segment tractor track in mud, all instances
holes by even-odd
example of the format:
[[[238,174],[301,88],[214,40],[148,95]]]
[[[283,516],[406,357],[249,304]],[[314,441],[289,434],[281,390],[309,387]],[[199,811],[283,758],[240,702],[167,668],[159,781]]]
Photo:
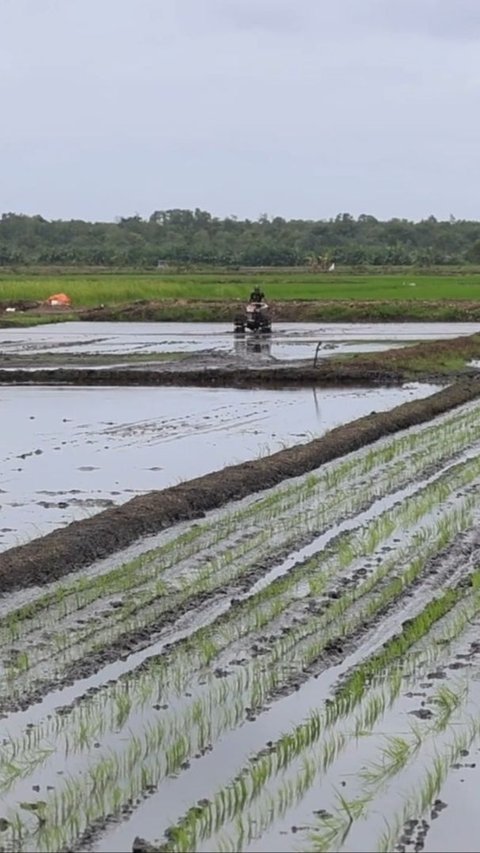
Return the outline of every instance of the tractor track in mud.
[[[181,484],[134,498],[124,504],[103,511],[91,517],[71,524],[25,544],[8,549],[0,554],[0,592],[48,583],[124,548],[143,537],[157,533],[180,521],[203,517],[206,511],[218,508],[226,503],[272,487],[287,478],[299,476],[314,470],[323,464],[401,430],[422,423],[480,396],[480,383],[475,380],[463,380],[424,399],[402,404],[386,412],[374,413],[334,429],[319,439],[278,452],[263,458],[231,466]]]

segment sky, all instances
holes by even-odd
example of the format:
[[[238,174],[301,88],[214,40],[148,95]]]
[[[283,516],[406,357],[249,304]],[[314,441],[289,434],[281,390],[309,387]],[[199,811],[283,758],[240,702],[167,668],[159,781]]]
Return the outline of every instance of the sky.
[[[48,219],[81,219],[111,221],[120,216],[148,216],[155,210],[198,207],[215,215],[255,219],[263,214],[302,219],[328,219],[340,213],[418,220],[428,217],[480,220],[480,0],[0,0],[0,211],[42,215]]]

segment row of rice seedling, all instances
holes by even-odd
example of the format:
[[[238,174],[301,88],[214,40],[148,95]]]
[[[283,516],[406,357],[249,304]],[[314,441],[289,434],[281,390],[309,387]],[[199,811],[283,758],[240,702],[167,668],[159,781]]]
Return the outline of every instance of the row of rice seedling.
[[[246,538],[253,558],[262,544],[271,543],[273,531],[283,519],[279,518],[273,507],[280,502],[288,511],[292,501],[322,490],[325,485],[338,487],[330,507],[325,495],[312,513],[302,506],[288,526],[280,524],[280,528],[303,535],[306,529],[324,529],[332,520],[332,515],[355,510],[355,502],[350,501],[349,507],[338,498],[339,481],[357,466],[357,479],[372,469],[376,453],[379,460],[391,462],[406,446],[414,447],[411,435],[375,451],[371,449],[358,460],[349,459],[327,470],[323,476],[311,475],[302,483],[273,492],[255,505],[231,513],[219,523],[200,525],[159,549],[96,579],[78,579],[70,585],[59,586],[55,591],[8,615],[0,625],[0,639],[6,633],[6,640],[30,638],[35,627],[43,632],[51,625],[53,629],[47,636],[47,641],[30,643],[31,648],[20,652],[7,666],[10,685],[19,674],[28,673],[35,664],[51,659],[52,645],[57,657],[66,665],[88,653],[92,647],[101,648],[104,636],[112,640],[129,630],[137,630],[143,625],[141,620],[133,618],[134,614],[145,614],[145,625],[157,621],[162,613],[173,609],[193,595],[210,591],[215,584],[231,579],[231,574],[222,575],[221,568],[224,562],[237,577],[251,569],[252,563],[242,567],[241,559],[249,549],[244,540],[239,553],[234,547],[227,548],[222,557],[217,556],[193,581],[185,580],[183,590],[171,589],[165,579],[165,571],[174,565],[178,571],[183,559],[188,562],[198,552],[202,536],[207,548],[218,543],[221,532],[228,537],[241,528],[246,516],[254,514],[262,532]],[[114,593],[131,589],[136,586],[136,594],[123,603],[122,609],[102,613],[102,636],[95,629],[99,621],[95,612],[86,621],[86,628],[70,624],[65,632],[57,629],[60,620],[70,613],[79,613],[90,604]],[[472,413],[468,411],[443,425],[434,427],[433,431],[443,430],[443,438],[455,436],[457,449],[461,445],[460,436],[471,439]],[[342,493],[346,502],[354,494],[361,494],[351,485]],[[396,473],[405,476],[406,466],[397,458]],[[392,488],[391,472],[387,472],[382,489]],[[425,446],[416,457],[425,466]],[[270,514],[270,527],[265,527],[264,511]],[[423,446],[426,431],[418,433],[418,440]],[[378,495],[378,477],[375,483]],[[213,540],[209,538],[213,528]],[[21,627],[26,629],[22,636]]]
[[[461,729],[457,728],[449,742],[443,746],[441,754],[434,754],[430,763],[424,770],[423,776],[413,790],[405,796],[402,808],[391,821],[387,821],[387,827],[383,832],[378,841],[377,850],[382,853],[392,850],[399,840],[407,820],[415,816],[424,814],[433,804],[447,778],[452,766],[458,761],[459,757],[468,752],[474,743],[478,744],[480,737],[480,719],[476,715],[469,718]]]
[[[289,613],[294,605],[296,588],[302,576],[309,578],[311,597],[316,598],[323,588],[320,579],[330,560],[330,581],[367,554],[371,554],[406,521],[413,526],[439,502],[451,497],[457,489],[474,480],[477,473],[474,460],[450,470],[448,476],[431,485],[419,496],[414,510],[412,499],[384,514],[377,527],[355,532],[358,541],[347,543],[344,536],[325,553],[309,561],[244,601],[217,623],[195,634],[165,659],[154,662],[116,685],[116,700],[113,689],[86,697],[70,714],[55,716],[48,726],[58,727],[55,737],[66,735],[65,755],[86,754],[94,739],[114,726],[125,731],[136,708],[146,706],[154,691],[178,695],[201,666],[210,666],[236,639],[239,626],[244,637],[269,625],[274,627],[282,613]],[[299,671],[317,658],[321,650],[314,633],[324,626],[332,626],[331,638],[347,635],[384,608],[421,574],[423,568],[417,553],[417,563],[406,563],[400,577],[388,580],[394,566],[385,559],[367,580],[332,603],[324,615],[305,618],[284,634],[274,636],[267,656],[250,662],[249,666],[216,684],[216,694],[210,677],[204,692],[192,701],[197,702],[195,718],[188,703],[178,716],[182,729],[175,735],[174,720],[162,720],[162,741],[171,752],[170,767],[179,766],[191,756],[191,750],[203,748],[216,740],[222,732],[237,726],[247,706],[258,707],[284,683],[292,664]],[[125,780],[133,778],[124,750],[116,750],[113,757],[99,752],[99,761],[88,767],[100,776],[96,786],[96,806],[83,815],[76,806],[70,810],[75,819],[68,832],[82,832],[86,824],[115,811],[132,797],[141,793],[141,777],[136,776],[133,787],[129,788]],[[428,560],[428,555],[452,539],[457,531],[472,523],[468,514],[476,506],[476,497],[472,492],[464,506],[447,513],[448,519],[432,525],[413,540],[413,547]],[[42,739],[40,725],[34,745],[26,743],[22,749],[12,742],[11,747],[16,753],[21,778],[26,778],[30,768],[45,765],[50,759],[51,746]],[[8,816],[10,831],[19,830],[27,838],[32,827],[37,828],[38,814],[16,808]],[[209,709],[223,702],[233,710],[212,725],[204,723],[211,717]],[[100,794],[103,770],[95,771],[96,766],[108,768],[109,777],[116,780],[105,794]],[[77,777],[70,781],[65,803],[76,803]],[[157,784],[166,768],[152,769],[151,784]],[[396,461],[391,473],[400,479],[404,474]],[[408,546],[401,550],[400,561],[411,557]],[[279,661],[279,676],[271,677],[274,661]],[[20,760],[22,750],[30,759],[30,765]],[[286,803],[290,797],[288,785],[282,796]],[[4,778],[5,790],[13,787]],[[88,788],[83,788],[83,795],[88,799]],[[418,457],[420,470],[423,457]]]
[[[349,835],[349,842],[357,850],[359,845],[358,830],[360,830],[363,843],[369,849],[392,850],[398,841],[405,822],[412,814],[421,815],[431,807],[445,780],[451,765],[480,735],[480,720],[478,716],[478,696],[468,701],[468,684],[454,684],[452,689],[442,686],[428,703],[433,707],[440,706],[444,710],[430,722],[412,725],[405,735],[391,735],[386,737],[380,732],[372,732],[364,749],[355,750],[354,761],[350,757],[351,788],[356,786],[357,794],[353,801],[357,804],[356,814],[346,815],[344,799],[337,793],[333,802],[318,821],[316,829],[309,832],[309,850],[328,851],[341,847]],[[376,745],[377,757],[371,757],[372,745]],[[399,799],[404,801],[400,810],[395,806]],[[378,830],[387,823],[387,832]],[[362,827],[354,825],[362,817]],[[371,755],[366,764],[363,756]],[[386,717],[382,724],[389,726]],[[402,790],[410,793],[402,797]]]
[[[207,562],[206,566],[194,574],[177,580],[170,586],[162,578],[155,580],[153,588],[147,593],[136,595],[125,602],[121,609],[112,609],[110,613],[103,613],[98,630],[92,630],[91,620],[80,630],[73,630],[71,625],[66,631],[48,632],[48,642],[39,642],[30,650],[19,655],[6,667],[7,684],[12,698],[12,683],[23,689],[18,680],[19,675],[28,675],[34,665],[52,659],[52,647],[64,666],[88,653],[92,648],[101,648],[103,642],[111,642],[126,632],[137,630],[158,620],[162,613],[170,611],[196,595],[205,594],[221,582],[240,577],[254,566],[258,554],[259,536],[255,536],[247,545],[243,542],[224,553],[221,557]],[[261,538],[271,540],[268,531],[264,531]],[[280,544],[285,547],[285,536]],[[322,517],[327,515],[323,506]],[[46,627],[43,623],[43,633]]]
[[[270,668],[269,689],[274,689],[276,680],[280,682],[283,663],[292,658],[300,672],[311,665],[331,642],[348,635],[361,626],[369,623],[375,615],[381,612],[418,579],[429,559],[462,529],[469,519],[463,513],[454,511],[438,535],[430,537],[424,543],[417,537],[414,549],[415,557],[403,567],[398,557],[381,562],[373,573],[360,585],[333,602],[323,614],[305,619],[286,633],[278,636],[263,657],[263,665]],[[264,686],[266,682],[258,682],[258,692]],[[393,570],[397,573],[392,579],[388,579]],[[263,703],[264,697],[259,694],[259,702]]]
[[[439,541],[444,541],[445,533],[451,537],[464,525],[470,521],[465,514],[464,509],[455,509],[449,513],[449,524],[442,527],[436,540],[428,535],[415,540],[416,559],[399,575],[400,560],[385,560],[364,583],[332,603],[331,607],[323,614],[309,618],[286,634],[279,634],[263,661],[253,661],[249,667],[251,671],[249,700],[252,707],[260,706],[286,678],[285,666],[293,661],[300,671],[315,660],[331,639],[346,635],[382,609],[417,577],[429,555],[437,550]],[[130,766],[125,764],[123,751],[98,761],[99,766],[108,761],[110,778],[115,784],[115,790],[120,789],[126,794],[125,788],[126,782],[130,798],[132,794],[133,779],[139,780],[138,775],[133,778]],[[195,727],[191,721],[181,728],[189,733],[189,739],[182,735],[181,743],[185,748],[178,752],[182,762],[191,754],[190,750],[199,745],[194,737]],[[82,797],[88,800],[89,806],[83,817],[86,822],[92,819],[92,804],[88,797],[84,777],[76,780],[75,789],[83,789]],[[377,590],[378,582],[388,576],[392,566],[396,565],[397,577],[383,589]],[[97,819],[109,811],[111,803],[97,797]],[[79,819],[79,808],[75,805],[75,827]],[[49,810],[49,825],[57,813]],[[411,548],[404,549],[405,558],[411,557]],[[158,783],[158,767],[152,778]],[[104,797],[110,797],[112,790],[110,786]],[[11,822],[12,826],[17,824],[17,819],[12,817]],[[356,612],[351,612],[352,605],[357,605]],[[64,822],[64,832],[68,827],[68,822]],[[235,692],[238,697],[238,684],[237,680]],[[420,555],[424,551],[423,562]],[[137,789],[137,797],[142,789]],[[473,503],[474,495],[469,500]]]
[[[251,759],[238,776],[210,800],[192,807],[176,825],[168,828],[165,834],[167,840],[157,848],[163,851],[183,851],[204,849],[224,849],[223,843],[228,842],[227,849],[243,850],[250,840],[264,832],[290,808],[305,796],[306,790],[315,784],[318,793],[318,774],[324,774],[352,739],[372,732],[375,725],[394,704],[399,695],[402,683],[405,654],[414,649],[420,638],[428,636],[433,625],[447,614],[464,595],[464,586],[457,586],[427,605],[405,628],[401,635],[393,638],[375,655],[361,664],[344,682],[323,711],[314,711],[310,718]],[[428,736],[434,739],[445,729],[446,721],[444,714],[422,729],[412,725],[409,740],[391,737],[381,748],[380,770],[373,765],[359,777],[363,794],[350,802],[339,796],[337,812],[330,810],[322,821],[322,832],[311,832],[309,849],[327,850],[338,849],[355,819],[362,815],[382,782],[392,779],[415,755]],[[454,709],[461,711],[466,698],[466,690],[458,691],[454,702],[442,687],[432,699],[449,707],[448,722]],[[235,836],[222,836],[215,845],[213,836],[219,833],[228,823],[235,826]],[[398,830],[401,825],[417,798],[411,797],[394,826]],[[476,606],[480,608],[480,573],[470,578],[475,590]],[[464,748],[471,735],[468,717],[463,735],[454,742]],[[441,763],[446,770],[453,757],[447,746],[447,758]],[[389,844],[381,849],[393,850],[394,834],[390,828]],[[385,682],[383,678],[392,666],[396,666],[391,677]],[[295,764],[298,768],[295,775],[285,775]],[[273,780],[279,783],[273,792],[268,783]],[[343,718],[344,722],[340,730],[334,728]],[[372,683],[372,672],[376,673],[376,682]],[[328,734],[319,748],[313,749]],[[375,686],[378,681],[382,685],[379,691]],[[356,707],[361,708],[352,719]],[[477,722],[475,732],[480,733]]]
[[[169,599],[167,592],[168,588],[161,578],[155,581],[155,591],[149,593],[149,598],[132,598],[123,608],[111,610],[113,615],[108,619],[103,613],[99,629],[95,633],[89,623],[81,632],[70,630],[54,634],[49,643],[40,643],[34,648],[17,655],[6,669],[6,683],[10,697],[15,698],[12,689],[12,683],[16,684],[19,693],[25,690],[25,685],[35,664],[51,659],[51,643],[53,643],[58,656],[65,666],[87,654],[93,649],[101,649],[103,644],[114,641],[126,633],[135,631],[158,620],[162,613],[185,600],[188,596],[208,593],[220,579],[226,580],[220,569],[223,561],[237,578],[250,569],[255,558],[245,543],[239,543],[237,548],[233,547],[224,552],[222,560],[207,564],[206,568],[198,572],[195,579],[186,578],[177,583],[177,592]],[[324,525],[328,523],[327,507],[323,506],[322,518]],[[348,546],[345,542],[342,562],[348,561]],[[242,566],[242,558],[246,554],[251,556],[251,561]],[[375,528],[371,526],[369,535],[373,537]],[[258,548],[253,548],[254,554],[258,556]],[[303,519],[304,513],[300,512],[298,517]],[[178,591],[178,585],[183,588],[182,592]],[[281,544],[285,548],[285,538]]]
[[[38,598],[4,618],[0,626],[0,640],[17,639],[19,626],[24,619],[30,624],[38,612],[50,606],[62,607],[54,612],[54,619],[74,613],[100,598],[141,588],[145,580],[163,570],[206,550],[210,547],[218,547],[222,539],[227,539],[245,528],[248,519],[258,522],[258,527],[263,528],[267,516],[278,518],[281,512],[286,513],[293,507],[317,494],[323,503],[330,498],[324,492],[339,488],[342,482],[354,475],[354,482],[345,482],[345,494],[350,493],[358,480],[385,464],[396,460],[395,479],[389,482],[390,487],[397,488],[410,477],[419,475],[420,471],[405,458],[405,452],[414,452],[421,466],[429,465],[435,457],[441,461],[480,437],[480,428],[474,412],[466,406],[464,411],[450,416],[432,427],[397,438],[387,445],[370,448],[343,461],[333,463],[322,473],[309,475],[293,485],[279,487],[260,500],[234,511],[229,511],[213,521],[195,525],[165,545],[96,578],[82,578],[57,586],[53,593]],[[296,520],[301,523],[304,514],[303,507]],[[8,630],[11,634],[4,637],[2,630]],[[403,475],[402,480],[398,481],[397,474]],[[45,624],[44,613],[41,624]],[[339,501],[336,495],[335,507]],[[477,427],[476,434],[471,433]]]
[[[434,501],[446,496],[445,483],[434,483],[426,490],[378,518],[369,529],[352,533],[340,539],[329,555],[317,555],[292,571],[285,577],[243,602],[222,620],[201,630],[179,645],[173,658],[167,662],[162,658],[149,661],[147,667],[127,677],[125,688],[116,686],[112,690],[108,684],[99,697],[106,696],[101,718],[113,726],[111,715],[106,712],[109,705],[116,711],[117,702],[123,702],[128,689],[130,710],[134,711],[149,701],[154,701],[160,690],[184,690],[192,675],[198,668],[207,665],[237,638],[264,628],[289,608],[294,600],[294,592],[299,579],[309,578],[311,591],[316,595],[327,588],[328,580],[338,572],[339,566],[348,568],[348,562],[373,553],[382,541],[382,535],[390,533],[408,517],[412,521],[421,512],[428,511]],[[372,576],[368,578],[353,591],[345,594],[322,615],[303,622],[301,631],[307,636],[320,625],[324,626],[373,590],[379,582],[387,578],[392,566],[400,566],[402,561],[409,558],[412,548],[410,544],[383,561]],[[398,577],[380,593],[384,600],[402,588],[405,581]],[[420,539],[427,543],[428,554],[437,547],[434,541],[428,546],[429,535],[417,533],[413,541],[414,552],[421,544]],[[454,512],[454,521],[464,526],[467,522],[464,510]],[[281,650],[280,656],[285,654],[287,639],[282,631],[277,641]],[[450,471],[450,491],[458,486],[459,481]],[[62,717],[62,724],[77,717],[78,710],[74,709],[73,716]],[[91,739],[99,736],[96,723],[91,734]],[[98,697],[88,697],[88,701],[98,705]],[[466,467],[460,469],[465,475],[473,463]],[[411,568],[407,580],[414,575]],[[440,533],[438,543],[444,534]]]
[[[219,791],[216,811],[203,826],[192,847],[190,838],[182,826],[179,835],[185,846],[175,845],[173,849],[211,849],[244,851],[252,841],[257,841],[290,812],[290,822],[301,816],[295,810],[311,792],[316,800],[327,785],[325,776],[348,746],[352,746],[351,737],[339,730],[329,735],[319,747],[310,749],[291,767],[275,776],[274,785],[264,788],[261,794],[248,801],[248,787],[244,785],[241,799],[235,799],[234,789],[226,788]],[[360,784],[358,792],[347,797],[333,786],[334,797],[321,818],[317,818],[317,828],[302,834],[302,849],[328,852],[342,848],[348,838],[354,849],[367,849],[349,835],[354,833],[356,821],[366,820],[381,807],[379,800],[388,784],[388,791],[402,782],[397,777],[412,763],[416,772],[422,749],[426,752],[433,742],[438,745],[439,729],[435,724],[420,732],[420,727],[412,727],[411,737],[390,736],[384,743],[383,735],[372,727],[363,732],[363,743],[377,739],[380,741],[381,771],[379,778],[366,785],[364,776],[367,771],[352,772]],[[419,813],[432,804],[448,771],[450,762],[456,759],[480,732],[480,722],[465,722],[460,716],[448,731],[455,731],[453,743],[441,744],[446,753],[433,761],[434,774],[429,769],[420,783],[420,794],[406,803],[394,825],[395,831],[389,830],[389,839],[386,844],[383,835],[380,841],[380,849],[392,850],[401,832],[401,820],[412,815],[412,806],[417,806]],[[169,841],[160,849],[171,850],[175,830],[169,829]],[[301,812],[302,819],[306,811],[304,806]],[[358,762],[358,749],[355,754]]]

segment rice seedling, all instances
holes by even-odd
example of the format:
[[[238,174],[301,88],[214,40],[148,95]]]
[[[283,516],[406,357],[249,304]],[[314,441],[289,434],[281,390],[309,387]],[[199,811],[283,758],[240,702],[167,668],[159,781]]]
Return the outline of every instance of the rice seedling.
[[[353,590],[347,590],[320,615],[304,615],[283,634],[273,634],[265,657],[249,664],[241,678],[230,676],[221,682],[215,694],[210,684],[201,699],[193,699],[189,713],[178,718],[186,730],[176,732],[171,723],[146,728],[142,755],[133,736],[131,750],[105,764],[105,772],[118,780],[108,788],[102,771],[96,780],[96,813],[108,807],[116,812],[125,793],[124,781],[133,761],[141,762],[148,744],[165,747],[166,768],[145,770],[144,776],[134,776],[135,786],[152,785],[167,768],[176,768],[199,742],[206,743],[218,738],[222,726],[235,726],[242,717],[242,699],[247,697],[252,708],[262,707],[285,680],[288,667],[304,668],[317,658],[330,640],[347,635],[382,611],[420,576],[429,556],[452,541],[457,532],[469,526],[477,500],[473,494],[462,507],[450,511],[447,506],[458,488],[473,482],[479,474],[478,463],[474,461],[451,466],[449,472],[366,527],[338,541],[244,601],[231,612],[195,634],[162,660],[153,660],[140,672],[127,675],[115,692],[110,688],[78,706],[100,709],[102,702],[108,702],[108,711],[101,722],[77,712],[58,729],[72,750],[86,751],[99,730],[125,729],[134,713],[162,691],[179,694],[202,667],[209,669],[217,657],[234,641],[271,624],[274,632],[281,616],[293,607],[298,582],[308,578],[311,596],[319,595],[337,575],[376,551],[401,525],[411,526],[407,546],[398,548]],[[230,542],[221,537],[234,536],[237,523],[249,515],[243,509],[230,514],[224,525],[205,533],[204,566],[190,571],[187,564],[199,555],[200,533],[161,555],[141,564],[142,584],[138,602],[153,624],[159,597],[169,599],[169,607],[189,594],[193,577],[194,591],[209,591],[226,578],[237,578],[249,571],[251,554],[245,542]],[[299,505],[291,517],[304,518],[302,532],[324,526],[339,512],[355,512],[361,501],[369,500],[369,493],[358,494],[351,486],[360,476],[355,459],[343,468],[332,466],[328,479],[316,475],[277,498],[267,495],[265,506],[250,511],[258,526],[267,518],[269,526],[254,541],[264,554],[289,546],[291,531],[269,551],[268,541],[280,518],[288,516],[287,507]],[[93,639],[87,636],[91,628],[81,629],[70,649],[68,636],[57,633],[57,653],[71,660],[105,644],[129,629],[149,623],[128,604],[107,618],[108,627]],[[461,595],[448,601],[417,627],[406,645],[399,646],[395,654],[387,655],[350,689],[344,708],[365,700],[365,688],[419,640],[433,624],[460,603]],[[389,463],[391,468],[378,477],[380,492],[387,494],[393,484],[408,481],[395,450],[390,447],[365,454],[362,471],[375,471],[377,465]],[[47,611],[52,615],[87,607],[87,591],[73,585],[30,611],[39,624]],[[388,692],[369,695],[364,715],[356,720],[352,735],[368,730],[384,713],[390,700]],[[292,741],[288,735],[278,746],[279,768],[286,768],[304,747],[298,731]],[[398,740],[385,746],[384,764],[390,774],[407,761],[408,751]],[[303,790],[311,768],[295,782],[287,778],[279,792],[280,811]],[[73,795],[65,794],[70,832],[79,832],[94,811],[80,818]],[[237,689],[239,702],[213,727],[207,716],[215,695],[219,703],[230,705]],[[245,777],[236,794],[224,794],[219,815],[230,814],[235,802],[246,804]],[[35,649],[32,658],[9,672],[10,679],[20,678],[18,690],[23,690],[37,658]],[[411,448],[419,470],[427,470],[427,432]],[[269,777],[268,765],[263,765],[251,775],[252,789],[260,795]],[[447,721],[456,709],[449,693],[437,696],[440,716]],[[11,636],[21,637],[21,623],[28,620],[25,612],[2,623]],[[342,708],[336,698],[316,727],[334,724]],[[166,564],[182,558],[185,562],[185,576],[174,580],[168,578]],[[335,748],[330,740],[323,744],[318,766],[326,769],[334,759]],[[473,600],[469,610],[459,611],[447,629],[453,637],[474,607]],[[437,522],[427,525],[421,520],[443,501],[445,515]],[[43,740],[24,747],[39,758]],[[108,592],[123,583],[120,571]],[[22,765],[13,760],[13,773],[23,773]],[[108,588],[99,582],[95,600]],[[324,499],[328,483],[335,493]],[[463,431],[451,428],[451,440]],[[128,568],[124,577],[132,584],[132,573]],[[68,844],[68,833],[62,831],[62,843]],[[122,688],[127,684],[134,686],[132,694]],[[356,810],[349,803],[344,815]],[[240,830],[248,837],[245,825]]]
[[[280,676],[272,673],[276,672],[273,668],[268,674],[268,683],[259,682],[256,677],[252,681],[255,686],[255,691],[251,700],[253,705],[263,703],[265,695],[276,686],[281,678],[281,670],[279,670]],[[333,605],[334,609],[333,613],[329,615],[329,621],[335,622],[337,616],[346,610],[347,604],[352,603],[360,597],[360,593],[358,591],[346,597],[346,601],[341,600]],[[271,658],[277,661],[287,653],[288,648],[294,648],[298,642],[300,629],[297,629],[297,633],[294,638],[294,642],[279,638],[278,646],[279,658],[275,648]],[[303,625],[301,631],[307,638],[310,633],[317,633],[321,622],[315,621],[312,627]],[[307,663],[313,656],[318,654],[318,649],[323,646],[316,639],[307,656],[302,659]],[[205,661],[209,661],[216,648],[211,646],[211,638],[204,648]],[[121,698],[117,697],[117,703],[131,702],[128,697]],[[367,586],[367,590],[372,588],[377,578],[373,578]],[[333,633],[326,637],[338,635],[338,625],[336,625]],[[390,596],[397,591],[397,584],[389,592]],[[81,739],[82,744],[86,744],[86,735],[82,734]],[[381,567],[377,572],[378,579],[385,568]],[[380,600],[381,605],[385,599],[385,590]],[[118,722],[124,722],[117,717],[114,724],[118,726]],[[369,612],[372,613],[372,606],[369,604]],[[322,617],[323,623],[326,624],[326,617]],[[222,684],[222,690],[226,685]],[[145,692],[143,699],[145,702]]]
[[[348,560],[348,546],[344,544],[343,547],[342,558],[346,563]],[[56,597],[57,603],[65,600],[66,596],[65,592],[59,591]],[[233,562],[231,552],[230,554],[227,548],[224,558],[226,562],[231,564]],[[130,574],[131,577],[134,573],[134,571],[129,571],[128,567],[122,567],[122,573],[126,576]],[[192,533],[184,534],[184,538],[187,543],[192,540]],[[125,621],[125,615],[129,615],[127,610],[126,614],[122,614],[122,617],[119,617],[119,622]],[[59,638],[59,644],[66,643],[65,638]],[[374,533],[370,530],[369,535],[373,540]],[[156,593],[158,598],[158,582],[157,580]],[[352,462],[350,459],[349,463],[350,469],[352,466]],[[312,478],[309,485],[310,490],[313,478]],[[272,500],[271,495],[268,499],[271,503]],[[390,457],[392,452],[390,449],[389,451]],[[168,548],[172,547],[170,542]],[[371,457],[368,463],[371,464]],[[161,590],[165,591],[163,586]],[[76,594],[78,594],[78,590],[76,590]],[[142,600],[142,606],[144,603]],[[78,603],[78,596],[77,601]]]
[[[480,720],[472,718],[463,725],[462,731],[457,731],[451,740],[442,747],[442,753],[433,755],[430,766],[426,768],[423,776],[412,792],[407,795],[400,813],[387,823],[386,829],[378,840],[377,850],[382,853],[394,849],[406,820],[413,815],[422,816],[431,806],[438,795],[447,777],[452,764],[456,762],[461,754],[473,744],[480,736]]]
[[[454,691],[445,685],[442,685],[436,692],[431,702],[438,708],[438,716],[437,727],[438,731],[444,730],[449,723],[452,715],[462,703],[466,696],[468,689],[465,684],[460,690]]]
[[[340,792],[336,791],[337,804],[334,814],[328,814],[321,819],[321,828],[310,832],[309,839],[312,850],[327,853],[333,849],[337,849],[344,844],[355,821],[363,815],[370,801],[369,797],[361,797],[348,801]]]

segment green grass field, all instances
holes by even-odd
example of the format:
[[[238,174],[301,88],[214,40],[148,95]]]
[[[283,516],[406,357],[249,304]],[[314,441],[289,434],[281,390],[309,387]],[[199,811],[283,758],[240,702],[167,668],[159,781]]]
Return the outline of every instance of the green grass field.
[[[0,300],[44,300],[53,293],[64,292],[70,296],[75,307],[126,303],[138,300],[231,300],[247,298],[254,283],[262,284],[268,299],[275,301],[303,300],[388,301],[480,301],[480,274],[443,276],[425,275],[361,275],[285,273],[263,275],[193,274],[175,275],[153,274],[149,275],[131,274],[69,275],[45,277],[0,276]]]

